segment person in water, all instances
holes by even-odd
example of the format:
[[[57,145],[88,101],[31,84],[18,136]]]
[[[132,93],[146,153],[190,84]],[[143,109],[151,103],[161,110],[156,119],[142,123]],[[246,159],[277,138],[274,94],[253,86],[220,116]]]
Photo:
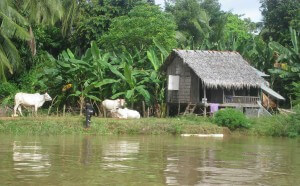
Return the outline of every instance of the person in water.
[[[94,111],[93,107],[90,103],[86,103],[86,110],[85,108],[86,116],[86,128],[90,127],[91,118],[94,113]]]

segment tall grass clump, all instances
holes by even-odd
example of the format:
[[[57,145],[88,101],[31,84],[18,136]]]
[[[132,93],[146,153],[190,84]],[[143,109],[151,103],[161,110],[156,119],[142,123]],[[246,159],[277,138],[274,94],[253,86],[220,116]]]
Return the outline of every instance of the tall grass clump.
[[[251,124],[250,133],[257,135],[269,136],[288,137],[295,137],[300,135],[300,106],[297,106],[294,110],[295,113],[290,115],[286,115],[280,114],[269,117],[253,118],[251,120],[252,126]]]
[[[240,111],[236,109],[228,108],[220,110],[219,111],[215,113],[213,120],[214,122],[220,126],[228,127],[230,130],[234,130],[238,128],[249,128],[249,122],[245,115]]]
[[[291,137],[295,137],[299,135],[300,135],[300,105],[296,106],[294,110],[295,112],[295,114],[290,115],[289,119],[288,132],[288,136]]]

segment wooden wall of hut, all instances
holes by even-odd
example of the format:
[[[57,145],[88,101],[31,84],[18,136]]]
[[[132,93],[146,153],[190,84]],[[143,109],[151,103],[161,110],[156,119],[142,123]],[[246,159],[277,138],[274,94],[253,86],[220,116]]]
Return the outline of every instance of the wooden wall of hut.
[[[178,75],[180,76],[179,81],[179,90],[168,90],[167,93],[167,99],[168,103],[188,103],[190,102],[191,90],[191,70],[187,65],[183,64],[182,58],[176,57],[170,65],[168,66],[167,71],[167,76],[172,75]]]
[[[200,94],[200,88],[199,90],[200,86],[199,83],[201,83],[199,78],[198,77],[192,69],[190,69],[191,77],[191,88],[190,92],[191,92],[190,98],[190,102],[195,103],[199,103],[201,101],[200,96],[201,95],[203,94]]]

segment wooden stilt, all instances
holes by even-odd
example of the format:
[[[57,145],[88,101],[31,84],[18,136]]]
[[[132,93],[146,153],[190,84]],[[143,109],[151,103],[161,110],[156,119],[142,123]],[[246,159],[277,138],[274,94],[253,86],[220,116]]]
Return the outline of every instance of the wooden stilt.
[[[206,91],[206,87],[204,83],[203,82],[204,94],[204,101],[205,99],[204,104],[204,117],[206,117],[207,112],[206,108],[207,102]]]
[[[167,104],[167,111],[166,116],[169,117],[170,106],[168,102]]]
[[[225,97],[224,92],[224,88],[222,88],[223,99],[223,103],[225,103]]]
[[[179,99],[178,106],[178,116],[180,113],[180,101]]]

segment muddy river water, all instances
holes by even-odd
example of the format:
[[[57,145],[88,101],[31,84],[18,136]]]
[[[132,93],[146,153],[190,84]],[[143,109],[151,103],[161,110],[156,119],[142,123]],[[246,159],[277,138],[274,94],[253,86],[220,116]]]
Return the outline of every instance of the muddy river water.
[[[218,185],[295,185],[300,184],[300,139],[249,137],[227,137],[222,139],[170,136],[82,136],[78,135],[66,136],[18,136],[0,135],[0,185]]]

